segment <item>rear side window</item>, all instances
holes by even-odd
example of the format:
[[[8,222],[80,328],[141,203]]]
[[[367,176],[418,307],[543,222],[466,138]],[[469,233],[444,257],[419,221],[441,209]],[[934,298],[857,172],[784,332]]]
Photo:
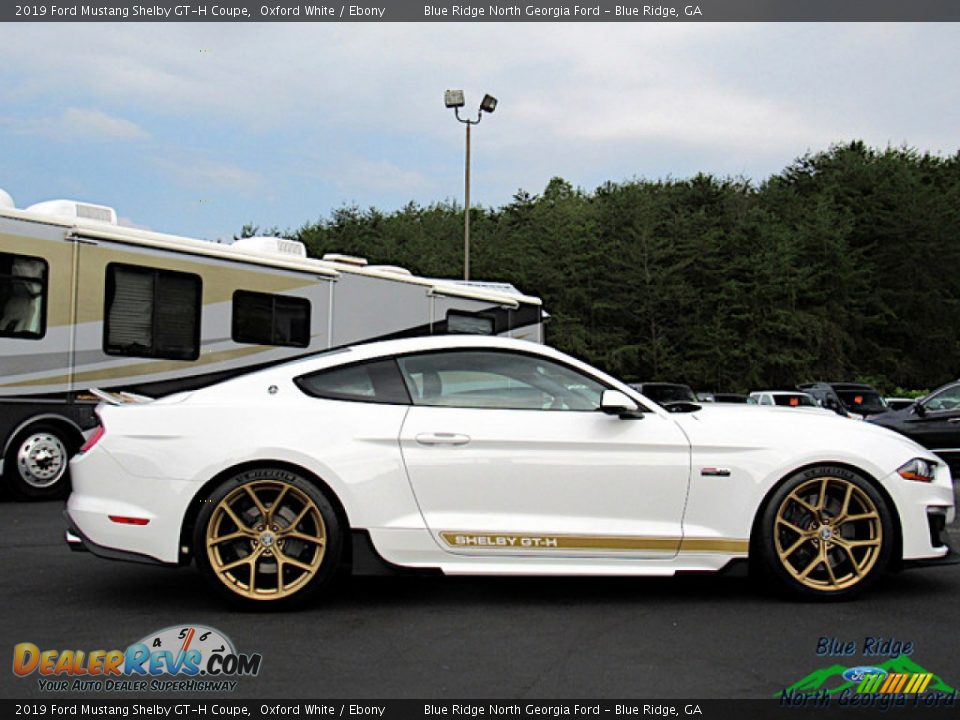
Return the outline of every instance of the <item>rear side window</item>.
[[[8,337],[38,340],[44,336],[46,327],[46,303],[48,279],[48,265],[42,258],[9,253],[0,253],[0,337]]]
[[[388,404],[410,404],[410,399],[403,380],[394,360],[390,359],[333,368],[297,378],[295,381],[302,391],[311,396],[318,398]]]
[[[202,300],[202,282],[199,275],[159,269],[110,263],[107,268],[104,322],[104,352],[115,355],[183,360],[194,360],[199,357],[200,335],[200,319]]]
[[[235,342],[279,346],[308,347],[310,340],[310,301],[304,298],[239,290],[234,293],[233,302],[232,338]]]

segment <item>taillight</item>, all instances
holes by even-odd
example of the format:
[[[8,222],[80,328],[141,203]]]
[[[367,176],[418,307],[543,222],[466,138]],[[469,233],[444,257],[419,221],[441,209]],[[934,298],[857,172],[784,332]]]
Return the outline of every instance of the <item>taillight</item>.
[[[80,453],[84,453],[93,448],[96,443],[105,435],[105,429],[103,425],[99,425],[81,447],[79,451]]]

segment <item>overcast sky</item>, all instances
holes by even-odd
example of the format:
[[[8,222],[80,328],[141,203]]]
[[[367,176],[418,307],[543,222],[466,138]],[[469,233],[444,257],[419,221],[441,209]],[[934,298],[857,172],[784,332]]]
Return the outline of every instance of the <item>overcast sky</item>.
[[[953,24],[448,24],[75,24],[5,26],[0,47],[0,184],[21,206],[62,196],[113,205],[126,220],[156,230],[209,238],[230,237],[246,222],[288,229],[316,219],[345,203],[393,209],[411,201],[463,200],[463,129],[441,103],[444,88],[464,88],[471,108],[489,91],[501,105],[474,130],[472,199],[486,205],[504,205],[519,188],[537,194],[557,174],[588,190],[609,179],[685,177],[700,171],[762,179],[806,152],[858,137],[879,146],[904,144],[944,154],[956,154],[960,145],[960,26]]]

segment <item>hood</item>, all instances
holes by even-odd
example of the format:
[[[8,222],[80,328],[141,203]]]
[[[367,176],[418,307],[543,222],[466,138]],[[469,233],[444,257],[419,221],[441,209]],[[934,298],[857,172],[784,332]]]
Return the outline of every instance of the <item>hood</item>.
[[[687,434],[694,448],[714,448],[728,450],[776,450],[790,455],[832,457],[838,460],[855,455],[869,458],[890,473],[911,457],[935,458],[929,451],[903,435],[875,424],[842,417],[832,413],[805,412],[790,408],[731,405],[705,405],[699,412],[672,416]]]

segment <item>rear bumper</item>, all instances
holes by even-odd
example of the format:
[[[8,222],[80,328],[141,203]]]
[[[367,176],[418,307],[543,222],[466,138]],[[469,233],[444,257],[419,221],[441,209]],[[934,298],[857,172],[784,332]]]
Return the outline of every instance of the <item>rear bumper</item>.
[[[192,485],[183,481],[135,477],[130,474],[98,445],[88,452],[75,456],[71,462],[72,492],[67,502],[68,521],[74,535],[96,555],[129,560],[128,555],[135,557],[144,556],[162,564],[178,565],[183,561],[180,551],[181,526],[187,503],[191,500],[194,489]],[[144,524],[127,524],[111,519],[116,516],[145,520]]]
[[[150,556],[134,552],[120,550],[103,546],[93,542],[78,528],[71,518],[68,511],[64,510],[63,514],[67,526],[64,535],[65,542],[72,551],[79,552],[89,552],[99,557],[109,559],[156,565],[170,565]]]

